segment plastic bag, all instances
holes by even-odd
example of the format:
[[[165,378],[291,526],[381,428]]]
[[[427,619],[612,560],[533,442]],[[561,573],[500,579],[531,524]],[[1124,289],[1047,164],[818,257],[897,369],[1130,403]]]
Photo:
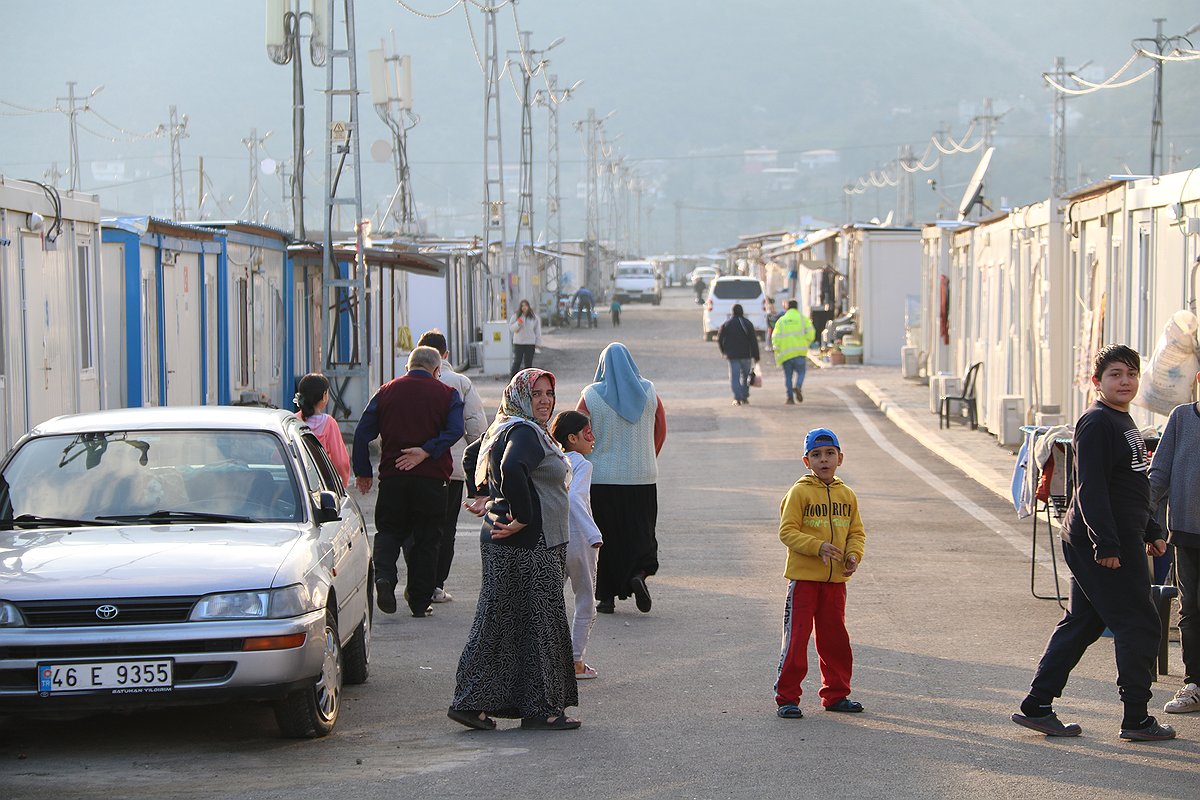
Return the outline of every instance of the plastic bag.
[[[750,375],[749,384],[752,387],[761,387],[763,384],[761,372],[757,364],[753,368]]]
[[[1171,317],[1157,343],[1154,352],[1142,369],[1140,390],[1133,403],[1159,414],[1167,415],[1177,406],[1191,401],[1192,390],[1200,363],[1196,353],[1198,324],[1196,316],[1188,311],[1178,311]]]

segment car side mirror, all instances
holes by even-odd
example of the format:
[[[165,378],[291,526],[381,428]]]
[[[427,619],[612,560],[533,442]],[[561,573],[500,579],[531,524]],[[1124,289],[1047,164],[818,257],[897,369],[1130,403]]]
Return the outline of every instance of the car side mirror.
[[[337,494],[331,491],[320,491],[317,497],[316,518],[319,523],[325,523],[339,520],[341,518]]]

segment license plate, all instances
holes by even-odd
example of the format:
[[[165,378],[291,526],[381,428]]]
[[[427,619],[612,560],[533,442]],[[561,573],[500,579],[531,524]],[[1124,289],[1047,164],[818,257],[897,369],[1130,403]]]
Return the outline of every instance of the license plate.
[[[81,691],[109,690],[115,693],[139,693],[146,690],[167,691],[173,686],[173,660],[153,660],[149,661],[133,661],[76,663],[53,665],[38,665],[39,693],[45,695]]]

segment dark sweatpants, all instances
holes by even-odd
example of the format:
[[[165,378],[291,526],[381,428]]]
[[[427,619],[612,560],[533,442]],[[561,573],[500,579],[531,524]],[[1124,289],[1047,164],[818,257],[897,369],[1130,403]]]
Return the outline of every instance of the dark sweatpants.
[[[1179,627],[1181,634],[1181,641],[1185,671],[1184,683],[1200,683],[1200,598],[1197,593],[1200,589],[1200,548],[1185,546],[1174,546],[1181,610]]]
[[[1090,547],[1085,550],[1063,542],[1063,554],[1071,573],[1068,610],[1051,635],[1031,686],[1031,695],[1048,702],[1061,696],[1070,674],[1088,647],[1100,637],[1107,626],[1113,633],[1118,687],[1122,702],[1143,709],[1151,699],[1160,632],[1160,621],[1149,592],[1150,583],[1144,546],[1140,543],[1124,544],[1120,555],[1121,567],[1113,571],[1096,563]]]
[[[373,550],[376,578],[397,583],[397,564],[405,539],[412,536],[412,549],[407,559],[408,566],[407,587],[410,609],[423,612],[430,602],[436,585],[439,539],[446,510],[447,481],[417,476],[392,476],[379,481],[375,518],[376,532]]]

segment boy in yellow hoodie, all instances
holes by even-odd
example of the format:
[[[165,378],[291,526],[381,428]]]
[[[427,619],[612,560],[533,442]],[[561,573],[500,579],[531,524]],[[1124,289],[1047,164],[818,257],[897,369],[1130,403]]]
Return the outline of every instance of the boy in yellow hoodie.
[[[780,538],[789,549],[785,573],[789,581],[784,617],[782,650],[775,690],[778,716],[789,720],[804,717],[798,704],[808,667],[807,656],[809,638],[815,628],[822,683],[819,693],[824,710],[839,712],[862,712],[862,704],[849,699],[853,656],[845,623],[846,583],[858,568],[864,553],[865,535],[854,492],[834,474],[844,459],[837,436],[828,428],[817,428],[806,434],[804,462],[810,471],[793,485],[781,503]]]

